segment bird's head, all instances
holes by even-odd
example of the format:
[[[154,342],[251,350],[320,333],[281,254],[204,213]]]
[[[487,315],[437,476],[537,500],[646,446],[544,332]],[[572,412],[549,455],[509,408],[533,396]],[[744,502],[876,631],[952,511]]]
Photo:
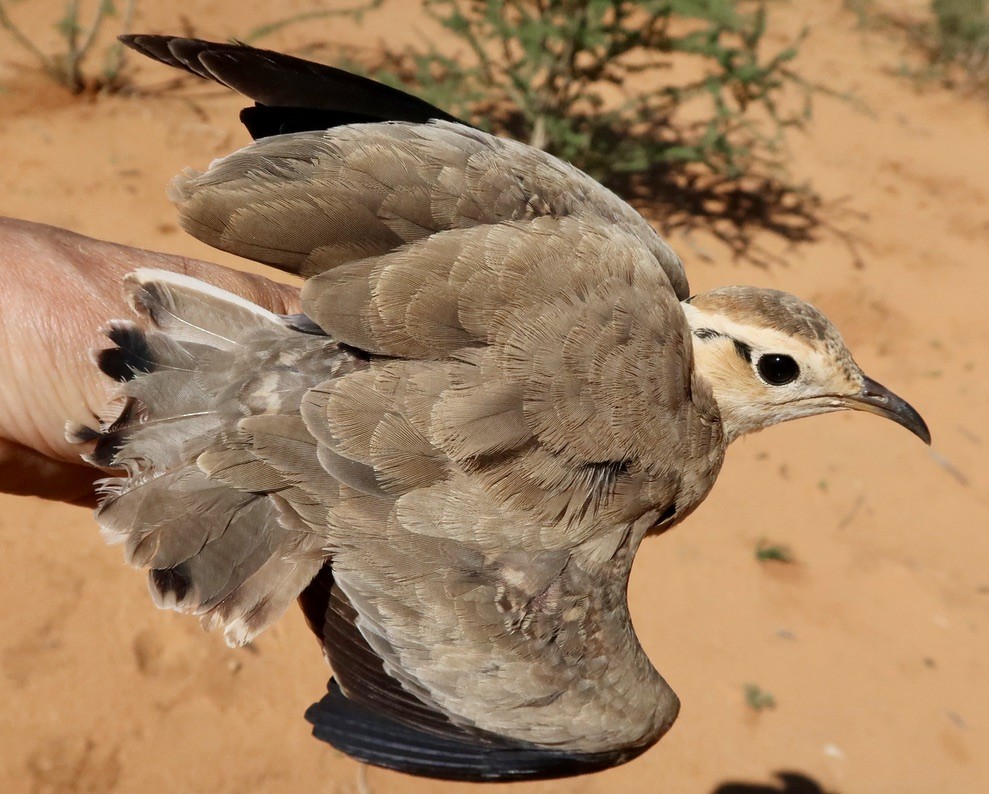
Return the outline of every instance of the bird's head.
[[[718,289],[691,297],[682,305],[692,331],[695,368],[713,390],[728,441],[786,420],[847,409],[862,410],[891,419],[930,444],[930,431],[917,411],[889,390],[864,375],[832,323],[814,307],[789,294],[774,290],[735,286]]]

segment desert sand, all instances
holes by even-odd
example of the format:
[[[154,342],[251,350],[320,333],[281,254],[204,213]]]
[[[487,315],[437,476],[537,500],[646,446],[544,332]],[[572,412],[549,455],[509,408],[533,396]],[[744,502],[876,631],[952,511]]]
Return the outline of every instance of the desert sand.
[[[934,432],[931,450],[897,426],[865,415],[831,415],[775,428],[733,445],[714,493],[683,526],[643,546],[633,574],[630,599],[636,629],[650,657],[684,701],[678,722],[657,747],[624,767],[575,780],[507,786],[525,792],[989,792],[989,310],[989,107],[934,84],[918,87],[894,73],[909,55],[893,34],[862,30],[839,1],[771,3],[775,44],[810,26],[797,68],[859,101],[818,98],[810,131],[790,136],[794,173],[847,210],[837,220],[857,241],[861,267],[834,234],[791,249],[765,240],[786,262],[769,268],[736,263],[712,240],[672,237],[697,291],[732,282],[783,288],[811,300],[836,322],[865,370],[917,406]],[[465,792],[470,786],[420,780],[359,765],[311,738],[302,712],[323,692],[328,670],[296,609],[248,649],[231,650],[192,619],[154,610],[141,574],[125,567],[119,550],[105,547],[87,510],[22,497],[0,496],[0,789],[6,792],[393,792]],[[0,214],[48,223],[117,242],[236,264],[180,232],[163,188],[185,165],[199,166],[249,141],[236,116],[242,100],[205,84],[146,94],[74,98],[23,66],[28,60],[0,30]],[[141,3],[133,29],[224,39],[319,6],[315,0],[188,0],[180,5]],[[260,43],[287,50],[314,41],[359,44],[411,41],[433,30],[414,4],[393,0],[363,24],[326,20],[291,26]],[[55,48],[62,0],[5,4],[43,48]],[[755,550],[761,540],[788,545],[796,564],[757,562]],[[149,62],[133,64],[136,85],[155,89],[174,76]],[[756,711],[745,702],[747,684],[772,694],[776,708]],[[774,775],[794,772],[789,789]]]

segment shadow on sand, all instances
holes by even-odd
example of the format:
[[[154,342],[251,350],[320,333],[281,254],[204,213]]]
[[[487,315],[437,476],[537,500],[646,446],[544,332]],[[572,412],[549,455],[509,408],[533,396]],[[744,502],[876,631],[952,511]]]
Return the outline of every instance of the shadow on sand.
[[[777,771],[774,776],[780,782],[777,784],[730,782],[723,783],[713,790],[711,794],[836,794],[838,792],[827,790],[811,778],[801,773],[792,771]]]

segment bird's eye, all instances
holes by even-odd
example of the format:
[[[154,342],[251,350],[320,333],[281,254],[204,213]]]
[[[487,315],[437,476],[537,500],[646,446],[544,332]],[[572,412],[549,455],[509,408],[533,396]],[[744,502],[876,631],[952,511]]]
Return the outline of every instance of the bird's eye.
[[[796,361],[791,356],[779,354],[767,354],[760,357],[757,364],[759,374],[768,384],[780,386],[793,382],[799,375],[800,370]]]

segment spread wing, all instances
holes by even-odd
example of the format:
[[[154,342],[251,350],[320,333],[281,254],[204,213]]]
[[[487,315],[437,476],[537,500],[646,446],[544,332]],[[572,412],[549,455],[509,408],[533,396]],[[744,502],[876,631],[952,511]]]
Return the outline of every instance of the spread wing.
[[[116,480],[99,516],[109,534],[127,544],[133,562],[149,566],[160,603],[204,615],[241,642],[269,623],[328,560],[334,585],[319,632],[340,685],[309,713],[318,735],[360,758],[410,771],[468,779],[557,776],[621,762],[644,750],[669,727],[678,709],[675,696],[645,657],[628,620],[625,590],[634,551],[647,530],[676,511],[681,490],[679,461],[692,446],[689,341],[683,316],[663,271],[633,237],[598,220],[541,218],[444,232],[381,257],[361,260],[311,278],[303,290],[303,309],[327,335],[300,330],[282,318],[252,315],[214,290],[163,274],[140,274],[129,286],[152,328],[140,338],[114,331],[121,353],[100,357],[105,371],[122,373],[129,410],[99,435],[100,462],[129,467],[131,476]]]
[[[208,179],[180,178],[174,192],[184,228],[210,245],[305,276],[360,257],[385,253],[398,246],[442,230],[541,216],[594,215],[619,225],[635,235],[665,271],[679,300],[689,297],[687,279],[678,257],[644,219],[622,200],[584,173],[530,146],[481,133],[414,96],[338,69],[239,44],[223,44],[166,36],[124,36],[124,43],[155,59],[231,87],[259,103],[242,115],[255,137],[264,138],[277,132],[313,132],[264,140],[212,165]],[[262,127],[253,127],[251,113],[265,118]],[[294,221],[289,229],[276,222],[290,215]],[[382,121],[403,122],[399,125],[367,125]],[[274,171],[270,160],[281,163]]]
[[[525,747],[552,748],[585,757],[641,749],[656,739],[673,720],[676,699],[646,659],[631,629],[624,595],[632,557],[644,532],[679,508],[681,461],[696,442],[689,391],[690,345],[685,321],[665,274],[635,238],[597,219],[542,218],[442,232],[393,252],[329,270],[307,281],[302,294],[304,313],[342,345],[367,355],[366,367],[344,372],[310,388],[302,398],[298,413],[315,442],[315,458],[338,485],[329,491],[301,480],[301,488],[322,495],[327,520],[311,524],[329,558],[341,605],[334,618],[354,626],[391,682],[418,702],[430,716],[410,715],[400,699],[380,696],[372,679],[331,637],[326,646],[344,697],[374,714],[415,728],[418,740],[433,735],[437,717],[472,738],[493,736]],[[265,463],[273,463],[255,439],[272,419],[261,417],[239,423],[243,444]],[[239,490],[257,490],[251,468],[216,473]],[[357,753],[356,739],[323,732]]]
[[[688,286],[680,259],[638,213],[587,175],[539,150],[456,124],[437,122],[428,124],[391,123],[354,125],[263,139],[214,163],[204,175],[188,170],[173,183],[171,195],[178,207],[183,228],[212,246],[307,277],[359,259],[382,254],[441,232],[539,218],[589,217],[608,222],[632,238],[665,274],[677,298],[687,298]]]
[[[149,330],[121,324],[110,329],[118,348],[99,357],[104,371],[121,379],[124,412],[97,431],[74,429],[77,440],[95,440],[98,462],[127,468],[129,476],[113,480],[100,516],[111,537],[126,543],[132,561],[152,568],[152,589],[161,604],[200,614],[241,643],[265,627],[297,592],[334,668],[337,685],[308,713],[317,735],[359,758],[416,773],[463,779],[529,778],[574,773],[629,760],[659,738],[677,716],[678,700],[644,655],[630,624],[625,595],[632,559],[643,534],[698,500],[684,484],[683,462],[714,459],[720,451],[716,413],[692,379],[690,334],[678,300],[687,287],[678,259],[638,215],[588,177],[540,152],[450,122],[357,125],[266,138],[174,184],[184,227],[218,247],[310,277],[302,291],[304,317],[278,319],[214,289],[165,274],[138,274],[128,288]]]
[[[645,531],[677,509],[681,483],[678,462],[692,443],[689,391],[690,350],[685,321],[664,273],[634,237],[600,220],[540,218],[443,232],[383,256],[354,262],[311,278],[303,289],[304,312],[337,340],[371,354],[368,368],[315,386],[304,397],[300,415],[319,444],[318,458],[342,484],[322,532],[332,560],[333,579],[362,637],[392,681],[462,731],[585,755],[642,749],[665,731],[676,712],[675,697],[649,663],[632,633],[624,593],[634,552]],[[406,725],[410,715],[366,690],[369,676],[348,674],[332,640],[326,645],[344,696]]]

